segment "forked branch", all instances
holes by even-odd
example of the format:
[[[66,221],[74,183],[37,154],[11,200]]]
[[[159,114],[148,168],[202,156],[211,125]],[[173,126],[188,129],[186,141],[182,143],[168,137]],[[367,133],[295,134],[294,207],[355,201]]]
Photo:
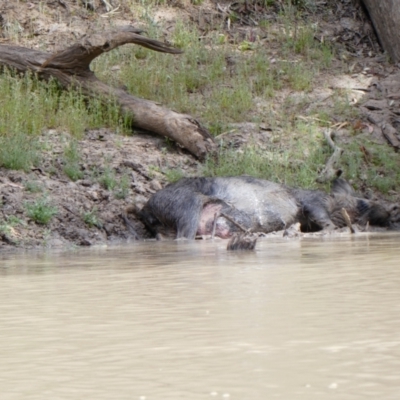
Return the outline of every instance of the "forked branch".
[[[138,98],[128,94],[125,90],[112,87],[99,80],[90,69],[90,63],[100,55],[122,45],[130,43],[137,44],[155,51],[174,54],[178,54],[182,51],[159,41],[140,35],[141,30],[129,26],[118,30],[86,36],[77,43],[56,54],[51,54],[18,46],[0,45],[0,64],[24,73],[30,71],[47,80],[53,77],[66,89],[77,88],[81,90],[83,94],[104,99],[111,97],[117,101],[123,113],[132,118],[134,127],[150,131],[171,138],[198,158],[204,158],[207,153],[215,149],[215,142],[207,130],[196,120],[189,115],[181,114],[160,106],[151,101]]]

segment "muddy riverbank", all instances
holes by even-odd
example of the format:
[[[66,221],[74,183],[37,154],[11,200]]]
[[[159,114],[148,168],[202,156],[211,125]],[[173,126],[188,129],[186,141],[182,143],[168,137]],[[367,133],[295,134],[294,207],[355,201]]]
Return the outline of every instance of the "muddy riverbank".
[[[66,171],[68,160],[66,152],[71,143],[71,133],[48,127],[39,134],[39,158],[29,170],[17,171],[0,167],[0,248],[15,247],[46,247],[85,246],[134,240],[136,232],[142,238],[149,237],[143,226],[130,214],[131,226],[127,226],[121,216],[132,205],[142,203],[166,184],[180,176],[196,176],[204,174],[203,164],[185,150],[161,137],[143,132],[122,135],[108,128],[87,129],[82,136],[74,139],[77,174],[72,180]],[[285,145],[299,141],[299,125],[293,124],[293,136],[287,135],[280,118],[293,118],[306,124],[319,119],[308,115],[306,111],[316,102],[320,108],[331,107],[330,123],[336,130],[340,146],[346,149],[357,138],[367,138],[378,149],[375,153],[359,145],[366,168],[373,167],[377,170],[375,179],[390,180],[390,174],[397,168],[377,167],[376,155],[381,153],[380,149],[396,149],[400,142],[393,110],[400,104],[395,94],[398,87],[398,67],[387,62],[370,31],[359,34],[367,25],[356,12],[357,8],[344,0],[341,8],[318,21],[316,40],[328,40],[336,45],[332,67],[319,73],[315,87],[308,87],[304,92],[283,87],[277,90],[272,98],[257,97],[247,121],[224,123],[225,131],[216,139],[219,145],[242,151],[247,144],[270,151],[279,142],[275,152],[282,153]],[[83,37],[86,33],[129,24],[146,27],[154,23],[163,24],[166,41],[177,24],[184,22],[195,25],[205,35],[201,39],[219,35],[221,43],[228,43],[235,50],[234,57],[226,58],[224,71],[234,79],[236,65],[241,57],[248,57],[256,46],[270,53],[271,66],[288,54],[281,53],[272,34],[282,28],[277,7],[266,10],[256,7],[248,10],[212,2],[205,2],[196,6],[189,2],[176,2],[151,9],[151,23],[144,16],[144,9],[133,6],[134,2],[118,5],[109,10],[108,2],[94,1],[85,7],[78,1],[43,2],[34,0],[30,2],[0,1],[2,43],[57,51]],[[399,194],[394,179],[384,197],[376,188],[370,191],[368,174],[358,180],[358,189],[365,194],[398,200]],[[337,105],[338,94],[348,90],[348,107],[354,107],[358,110],[355,116]],[[209,92],[195,87],[198,100],[206,108]],[[325,9],[318,6],[314,11],[302,10],[316,21],[316,15]],[[53,215],[47,223],[36,215],[47,211]],[[269,121],[278,114],[282,115],[273,124]],[[121,66],[115,64],[111,69],[117,73]],[[207,125],[202,114],[194,115]],[[228,11],[239,18],[226,17]],[[293,165],[301,164],[302,160],[293,160]],[[265,36],[268,22],[269,36]],[[284,72],[277,70],[277,78]],[[149,85],[160,85],[150,80]],[[305,148],[304,157],[309,157]]]

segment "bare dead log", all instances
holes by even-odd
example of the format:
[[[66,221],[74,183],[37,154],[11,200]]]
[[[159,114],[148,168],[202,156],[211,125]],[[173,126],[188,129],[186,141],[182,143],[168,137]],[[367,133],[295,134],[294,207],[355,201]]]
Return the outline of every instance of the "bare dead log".
[[[153,102],[132,96],[122,89],[112,87],[99,80],[90,69],[90,63],[98,56],[115,48],[128,43],[133,43],[160,52],[175,54],[181,53],[181,51],[166,44],[140,35],[141,31],[133,27],[129,26],[122,29],[85,37],[79,42],[56,54],[51,54],[40,51],[17,46],[0,45],[0,64],[24,73],[30,71],[36,74],[39,78],[47,80],[55,77],[65,89],[77,88],[85,95],[103,98],[112,98],[116,100],[124,114],[132,117],[134,127],[153,132],[168,137],[181,145],[198,158],[204,158],[206,154],[215,149],[215,142],[207,130],[195,119],[189,115],[181,114],[160,106]]]
[[[324,183],[330,181],[337,176],[338,164],[340,158],[343,152],[343,150],[335,144],[332,138],[332,132],[330,129],[326,129],[323,134],[330,147],[333,149],[333,153],[326,163],[325,167],[319,175],[317,179],[317,183]]]

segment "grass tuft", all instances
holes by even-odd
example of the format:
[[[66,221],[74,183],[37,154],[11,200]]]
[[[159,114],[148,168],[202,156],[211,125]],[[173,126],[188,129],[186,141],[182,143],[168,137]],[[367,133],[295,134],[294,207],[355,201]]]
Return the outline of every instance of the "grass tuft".
[[[30,135],[15,132],[17,133],[0,136],[0,166],[12,170],[22,170],[27,172],[34,166],[38,164],[40,160],[39,149],[39,143],[36,137],[28,141],[26,137]]]
[[[82,219],[89,227],[93,227],[102,228],[103,224],[97,214],[97,209],[95,208],[90,211],[82,213]]]
[[[83,178],[83,172],[80,167],[79,162],[81,158],[79,152],[76,141],[72,139],[69,144],[65,147],[64,152],[64,165],[63,170],[66,175],[73,181]]]
[[[51,205],[48,199],[44,195],[44,197],[38,199],[33,203],[26,203],[25,206],[28,217],[37,223],[44,225],[48,224],[55,214],[59,213],[56,207]]]

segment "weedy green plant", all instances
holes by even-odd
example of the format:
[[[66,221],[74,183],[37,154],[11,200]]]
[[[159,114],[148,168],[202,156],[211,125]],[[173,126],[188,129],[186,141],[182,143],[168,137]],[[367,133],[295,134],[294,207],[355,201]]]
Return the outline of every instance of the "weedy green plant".
[[[286,145],[275,144],[264,148],[251,144],[238,150],[233,148],[222,148],[217,155],[208,157],[201,169],[201,173],[207,176],[224,176],[249,175],[303,188],[316,188],[315,180],[321,168],[329,155],[329,148],[322,146],[323,140],[317,126],[309,126],[304,124],[296,126],[297,137],[293,137]],[[282,139],[277,137],[276,142],[280,143]]]
[[[253,103],[252,94],[250,88],[243,81],[243,84],[235,89],[225,88],[213,92],[209,102],[212,104],[218,104],[221,111],[225,114],[225,118],[228,117],[233,121],[241,121],[249,112],[253,108]]]
[[[3,235],[8,236],[11,232],[11,226],[8,224],[4,223],[0,223],[0,235]]]
[[[129,121],[121,115],[119,108],[114,100],[88,99],[79,91],[75,90],[63,91],[55,81],[41,82],[35,76],[28,74],[22,76],[7,70],[0,77],[0,90],[3,99],[0,109],[0,137],[21,135],[24,139],[28,135],[34,136],[41,134],[43,130],[50,127],[64,129],[76,137],[81,136],[86,128],[93,128],[101,126],[108,126],[123,132],[127,131]]]
[[[308,26],[299,28],[295,30],[292,37],[288,41],[295,53],[302,54],[307,54],[309,50],[314,47],[314,39],[315,31]]]
[[[254,42],[250,42],[245,40],[239,44],[238,49],[241,51],[247,51],[254,50],[256,48],[256,44]]]
[[[6,237],[10,242],[16,243],[15,236],[16,238],[14,227],[18,225],[26,225],[26,222],[20,218],[13,215],[9,215],[11,216],[7,216],[5,220],[0,221],[0,235],[2,235]]]
[[[16,237],[14,229],[10,224],[0,222],[0,236],[2,240],[15,245],[19,242],[16,239]]]
[[[159,166],[155,165],[149,165],[148,168],[148,176],[152,179],[156,178],[158,173],[159,175],[161,172],[161,170]]]
[[[33,166],[38,164],[40,160],[39,143],[36,138],[27,139],[27,135],[20,133],[13,133],[1,136],[0,137],[0,166],[1,166],[7,169],[29,171]]]
[[[119,179],[115,172],[111,167],[107,165],[104,169],[102,173],[98,174],[98,178],[97,179],[100,184],[107,190],[112,191],[116,199],[125,199],[129,194],[131,180],[128,174],[124,173]]]
[[[25,207],[28,217],[34,221],[39,224],[45,225],[49,223],[50,221],[58,212],[57,208],[51,204],[47,197],[43,196],[32,203],[25,203]]]
[[[391,148],[385,145],[380,145],[372,142],[364,138],[354,138],[352,142],[347,145],[341,159],[344,170],[347,178],[352,180],[356,186],[362,183],[366,183],[368,187],[373,188],[384,194],[388,194],[391,190],[395,191],[400,185],[400,161],[397,153]]]
[[[42,184],[37,181],[30,180],[24,182],[24,186],[25,190],[32,193],[36,193],[43,192],[44,188],[43,188]]]
[[[317,25],[305,22],[301,18],[295,7],[292,11],[284,14],[280,18],[280,22],[283,27],[278,39],[282,44],[282,49],[287,58],[291,58],[296,54],[302,56],[301,62],[307,66],[311,66],[314,70],[329,67],[333,58],[332,47],[317,37]]]
[[[169,183],[172,183],[177,181],[186,176],[183,170],[179,168],[170,168],[172,169],[167,169],[164,171],[163,171],[166,178]]]
[[[98,216],[97,212],[97,208],[93,208],[91,211],[85,212],[82,213],[82,219],[85,223],[87,225],[90,227],[93,227],[102,228],[103,224],[101,220]]]
[[[114,190],[114,196],[118,199],[124,199],[128,197],[129,193],[131,180],[128,174],[123,174],[120,178],[116,188]]]
[[[103,171],[99,176],[98,178],[98,182],[107,190],[108,190],[112,191],[117,185],[117,179],[114,171],[111,167],[107,166],[106,166]]]
[[[300,91],[309,91],[312,87],[312,82],[315,75],[313,69],[304,65],[300,63],[284,63],[283,68],[287,77],[288,84],[295,90]]]
[[[83,172],[80,167],[79,163],[81,158],[76,141],[72,139],[69,143],[64,149],[64,165],[63,170],[66,175],[73,181],[83,178]]]
[[[7,224],[8,224],[12,227],[13,227],[17,225],[26,225],[26,222],[22,219],[14,215],[9,215],[7,218]]]

